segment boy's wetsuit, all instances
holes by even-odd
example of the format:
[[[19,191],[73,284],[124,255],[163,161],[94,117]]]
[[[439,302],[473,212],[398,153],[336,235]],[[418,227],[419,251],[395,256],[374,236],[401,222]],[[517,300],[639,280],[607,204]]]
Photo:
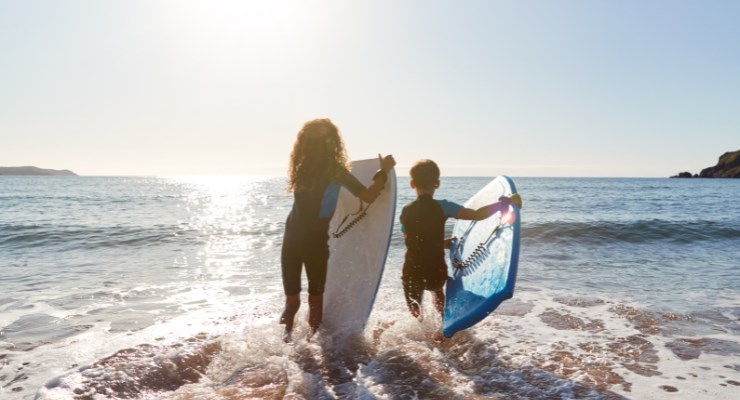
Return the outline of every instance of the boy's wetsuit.
[[[302,265],[305,265],[308,282],[308,292],[312,295],[323,294],[326,278],[329,253],[328,242],[328,235],[329,223],[335,211],[340,189],[343,186],[356,196],[366,187],[346,170],[342,170],[336,179],[307,190],[295,190],[293,207],[287,218],[282,248],[281,262],[284,290],[286,295],[295,295],[301,292],[301,275]]]
[[[462,206],[458,204],[444,200],[436,200],[427,194],[422,194],[414,201],[408,204],[403,208],[400,219],[405,240],[406,250],[402,274],[402,280],[407,303],[411,308],[413,303],[421,304],[422,295],[424,290],[439,290],[445,283],[448,276],[444,250],[445,230],[445,223],[447,218],[456,216]]]

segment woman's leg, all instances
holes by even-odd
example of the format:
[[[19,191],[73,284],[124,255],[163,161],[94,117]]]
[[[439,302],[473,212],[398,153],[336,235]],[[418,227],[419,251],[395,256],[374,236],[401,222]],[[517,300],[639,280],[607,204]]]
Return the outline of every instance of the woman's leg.
[[[294,317],[300,307],[301,275],[302,267],[302,261],[294,246],[291,246],[290,242],[284,239],[281,254],[281,258],[282,280],[286,296],[285,307],[280,319],[280,324],[285,324],[285,339],[288,340],[294,324]],[[286,232],[286,239],[290,236]]]
[[[306,257],[306,261],[305,265],[308,282],[308,299],[309,311],[308,320],[311,331],[314,333],[318,330],[323,318],[323,298],[326,280],[329,252],[327,244],[321,243],[316,246],[316,248],[310,249]]]
[[[309,294],[308,298],[309,310],[309,318],[308,322],[312,333],[315,333],[318,329],[322,321],[323,317],[323,292],[322,294],[314,295]]]
[[[286,299],[285,306],[284,310],[280,318],[280,323],[285,325],[285,332],[291,332],[293,328],[295,314],[296,314],[300,307],[300,297],[297,293],[296,295],[286,295]]]

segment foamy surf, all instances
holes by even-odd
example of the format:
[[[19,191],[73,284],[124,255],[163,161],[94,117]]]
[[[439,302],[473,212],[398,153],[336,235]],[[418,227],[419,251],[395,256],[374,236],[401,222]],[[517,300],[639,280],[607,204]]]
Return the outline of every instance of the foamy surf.
[[[731,398],[740,385],[740,345],[735,338],[740,326],[736,309],[717,314],[698,313],[681,315],[646,311],[636,305],[597,297],[571,297],[555,292],[532,288],[522,291],[478,325],[438,344],[431,337],[440,322],[431,314],[421,323],[409,317],[395,291],[381,291],[378,306],[364,335],[355,338],[323,331],[309,339],[304,313],[300,313],[293,344],[282,343],[275,306],[269,314],[239,315],[240,328],[222,333],[205,332],[171,345],[145,344],[125,349],[48,382],[38,393],[37,399],[70,399],[122,398],[183,400],[188,399],[302,398],[307,399],[403,399],[407,398],[434,399],[502,398],[511,399],[661,399],[669,395],[676,399]]]

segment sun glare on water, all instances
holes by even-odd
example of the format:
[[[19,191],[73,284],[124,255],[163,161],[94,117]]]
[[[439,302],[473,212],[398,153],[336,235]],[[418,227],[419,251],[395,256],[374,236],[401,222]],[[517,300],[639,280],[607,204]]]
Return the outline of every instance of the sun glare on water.
[[[251,177],[209,176],[211,177],[182,177],[175,180],[186,188],[187,198],[186,204],[189,220],[182,223],[207,238],[205,247],[199,255],[203,258],[202,267],[208,269],[217,269],[223,274],[239,273],[239,268],[248,261],[253,240],[264,228],[265,221],[261,220],[256,209],[267,205],[267,196],[258,189],[258,185],[266,179]]]

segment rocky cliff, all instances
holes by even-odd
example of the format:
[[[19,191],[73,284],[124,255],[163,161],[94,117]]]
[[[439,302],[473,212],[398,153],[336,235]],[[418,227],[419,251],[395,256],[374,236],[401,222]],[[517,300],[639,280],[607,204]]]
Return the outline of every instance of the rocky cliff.
[[[689,178],[693,177],[708,178],[740,178],[740,150],[727,152],[720,156],[718,162],[715,166],[703,169],[699,174],[692,174],[688,172],[682,172],[671,178]]]

